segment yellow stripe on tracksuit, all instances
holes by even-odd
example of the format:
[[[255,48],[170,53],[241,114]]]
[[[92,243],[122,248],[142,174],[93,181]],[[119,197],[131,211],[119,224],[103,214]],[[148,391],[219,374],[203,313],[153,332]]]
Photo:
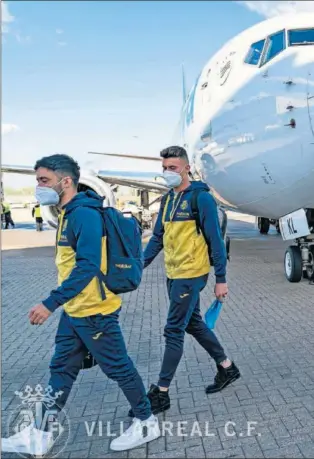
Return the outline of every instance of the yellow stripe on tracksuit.
[[[198,189],[203,192],[199,194],[198,205],[203,229],[206,235],[206,239],[210,241],[215,267],[215,274],[217,282],[225,282],[226,270],[226,252],[219,222],[216,203],[210,194],[207,185],[201,182],[192,182],[188,188],[176,195],[173,191],[169,193],[163,209],[159,213],[152,236],[144,252],[145,268],[149,265],[163,248],[164,252],[166,272],[168,279],[188,279],[200,277],[209,273],[211,269],[208,245],[202,233],[198,234],[194,217],[192,213],[191,202],[194,190]]]

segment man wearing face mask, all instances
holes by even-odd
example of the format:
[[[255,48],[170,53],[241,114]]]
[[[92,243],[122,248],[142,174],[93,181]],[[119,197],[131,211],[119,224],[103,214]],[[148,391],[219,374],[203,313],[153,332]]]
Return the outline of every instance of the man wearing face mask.
[[[167,322],[164,331],[166,342],[165,352],[159,377],[158,385],[152,384],[148,393],[154,415],[170,408],[169,388],[183,353],[184,333],[190,333],[216,362],[217,372],[214,382],[206,388],[206,393],[218,392],[240,377],[240,372],[234,363],[229,360],[214,333],[204,323],[200,314],[200,293],[206,285],[210,269],[210,260],[207,240],[210,244],[216,279],[215,296],[222,301],[227,296],[226,269],[227,259],[226,250],[222,235],[215,201],[209,192],[208,186],[202,182],[190,182],[190,168],[187,153],[182,147],[172,146],[161,151],[164,176],[167,186],[171,189],[160,209],[153,234],[144,253],[145,267],[149,266],[162,249],[164,249],[168,293],[170,301]],[[197,234],[195,216],[192,212],[192,196],[197,190],[197,201],[201,226],[205,234]],[[133,416],[132,409],[128,415]]]
[[[53,390],[53,394],[62,391],[51,410],[59,410],[63,408],[84,361],[88,350],[105,374],[111,379],[117,382],[135,413],[135,420],[125,433],[113,440],[110,446],[112,450],[119,451],[135,448],[156,438],[160,435],[158,419],[152,415],[151,408],[142,380],[128,355],[119,323],[119,314],[121,307],[121,298],[108,290],[102,279],[101,273],[106,271],[107,262],[106,247],[106,233],[102,216],[103,198],[90,191],[78,193],[77,189],[80,175],[80,168],[73,159],[65,155],[54,155],[37,161],[35,168],[38,184],[36,195],[39,204],[57,206],[60,212],[56,246],[56,263],[58,271],[58,288],[52,291],[48,297],[30,310],[29,317],[31,325],[42,325],[54,311],[63,306],[56,338],[56,347],[50,366],[51,374],[49,384]],[[52,432],[41,430],[42,426],[32,425],[12,437],[2,440],[2,451],[20,452],[35,455],[45,455],[53,444]]]

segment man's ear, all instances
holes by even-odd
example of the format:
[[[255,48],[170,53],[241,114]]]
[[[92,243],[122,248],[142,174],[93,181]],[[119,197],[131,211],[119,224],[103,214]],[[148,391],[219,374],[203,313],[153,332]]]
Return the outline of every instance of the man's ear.
[[[71,177],[64,177],[64,184],[65,188],[68,188],[73,187],[73,181]]]

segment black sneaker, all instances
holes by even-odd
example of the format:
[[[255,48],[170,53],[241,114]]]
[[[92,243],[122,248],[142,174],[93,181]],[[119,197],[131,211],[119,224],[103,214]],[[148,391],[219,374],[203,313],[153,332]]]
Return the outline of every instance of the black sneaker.
[[[147,394],[148,399],[150,400],[152,412],[155,415],[161,412],[168,410],[170,407],[170,400],[168,391],[160,391],[159,387],[153,384],[152,384]],[[134,414],[132,409],[131,408],[127,416],[134,417]]]
[[[239,370],[233,362],[232,362],[231,366],[227,368],[223,368],[221,365],[217,365],[217,369],[218,371],[216,375],[214,380],[214,384],[210,385],[206,388],[206,393],[208,394],[215,393],[220,391],[233,382],[238,379],[241,375]]]

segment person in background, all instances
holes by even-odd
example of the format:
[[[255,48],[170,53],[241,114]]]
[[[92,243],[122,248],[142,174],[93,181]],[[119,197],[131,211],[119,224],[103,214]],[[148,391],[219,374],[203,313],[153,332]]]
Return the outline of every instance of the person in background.
[[[43,220],[41,214],[40,204],[37,202],[35,206],[33,207],[32,211],[32,215],[33,219],[35,216],[36,226],[36,231],[42,231],[43,229]]]
[[[5,222],[4,207],[2,203],[1,204],[1,229],[4,229],[5,227]]]
[[[3,210],[5,221],[5,229],[8,229],[10,224],[14,229],[15,227],[15,225],[11,215],[11,211],[10,204],[6,202],[3,202],[2,207],[3,205]]]

